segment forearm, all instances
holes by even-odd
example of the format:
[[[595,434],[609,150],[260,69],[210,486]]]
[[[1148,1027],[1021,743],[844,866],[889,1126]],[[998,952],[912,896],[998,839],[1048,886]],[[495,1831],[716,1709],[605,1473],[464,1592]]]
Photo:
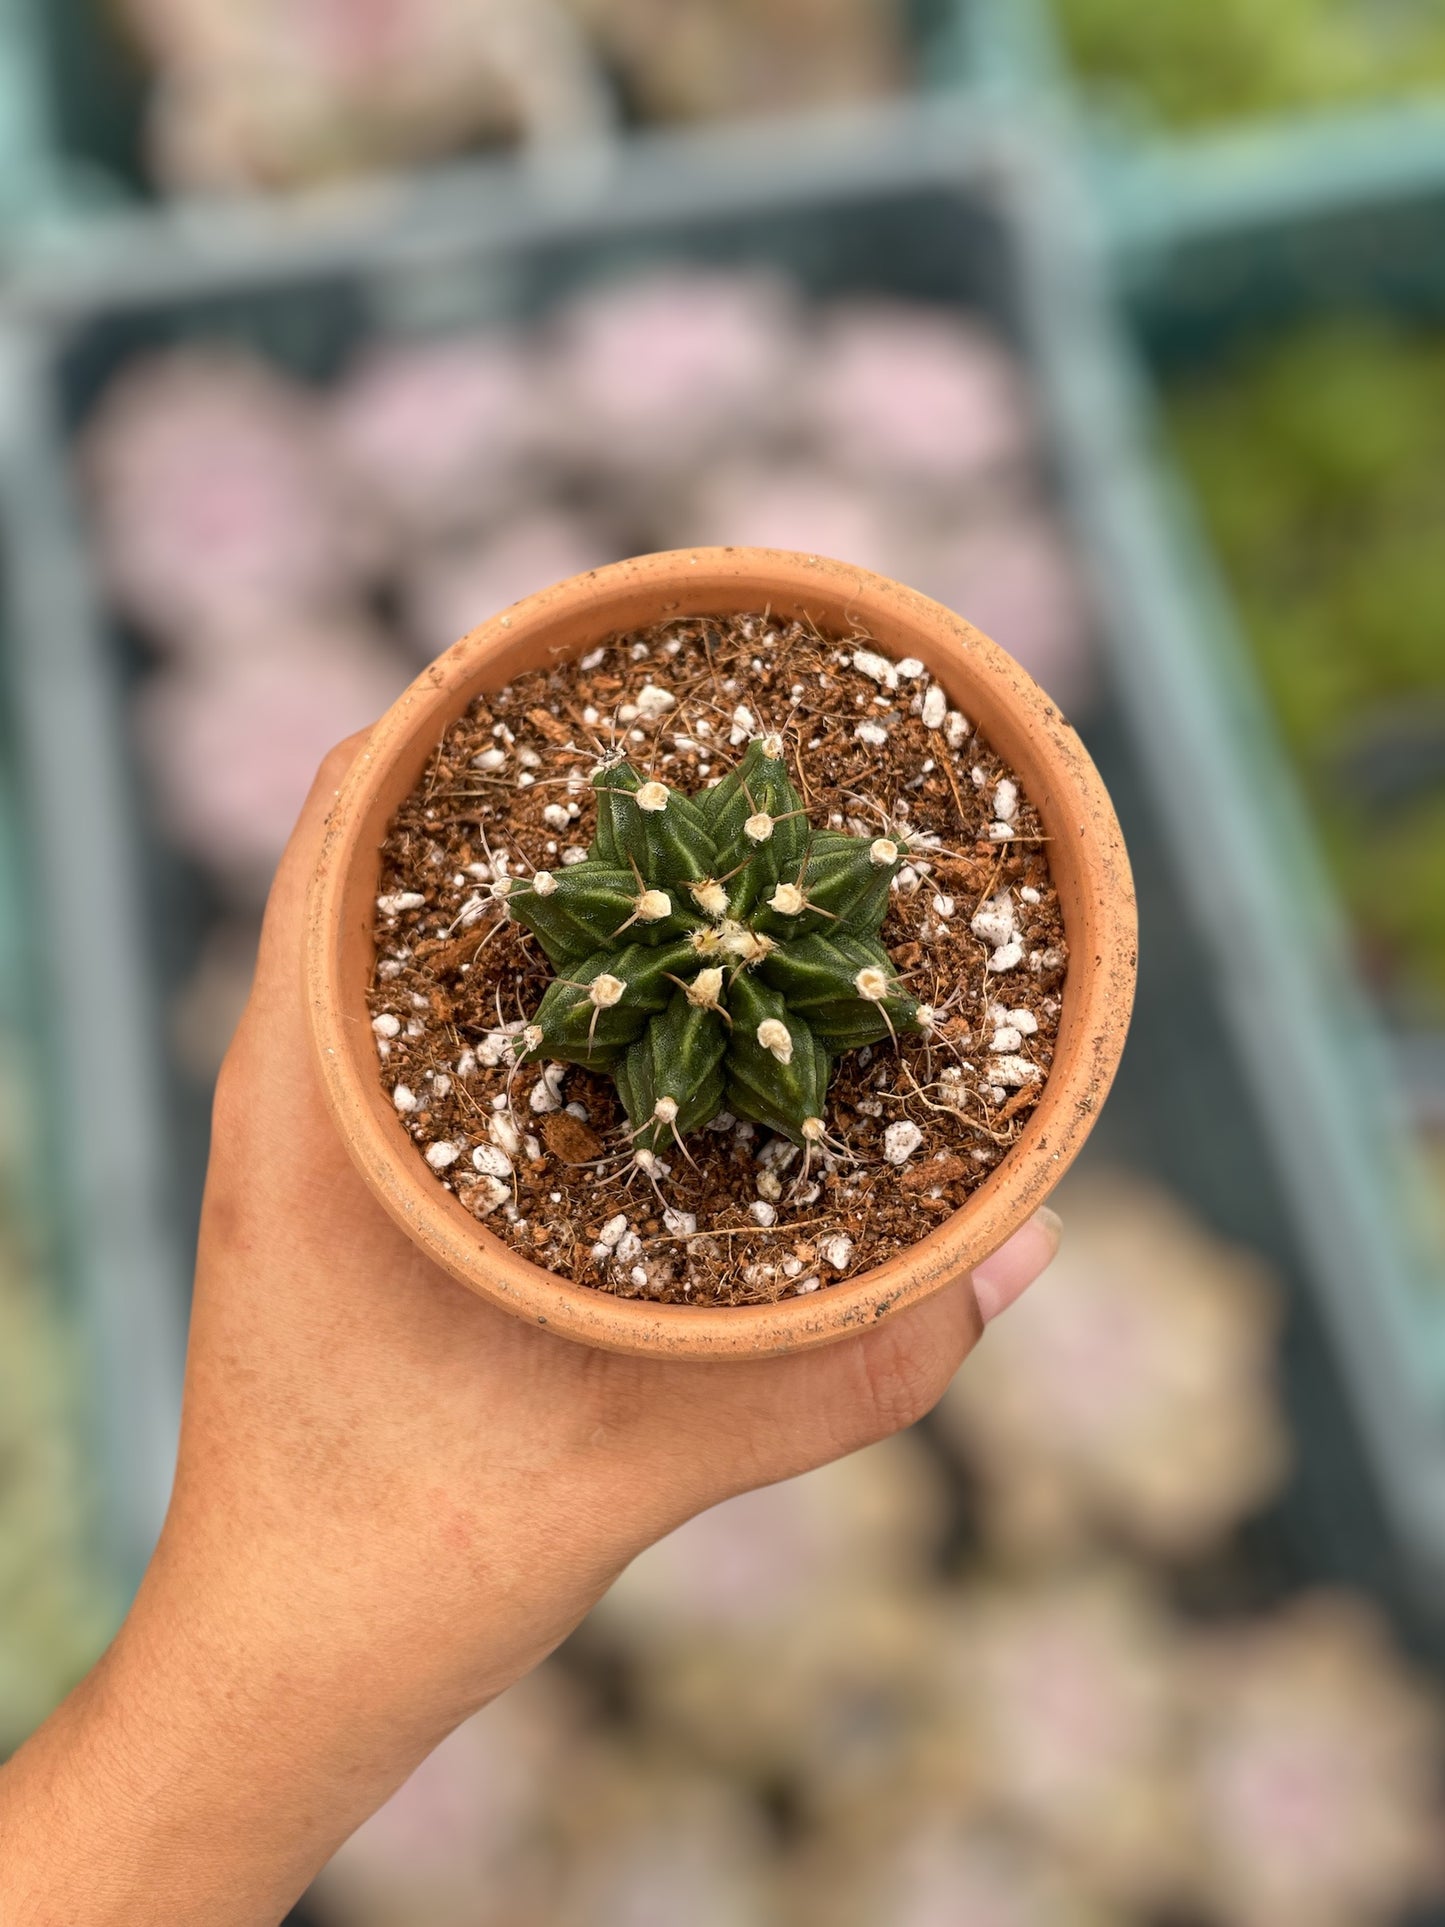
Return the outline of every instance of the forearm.
[[[305,1663],[304,1642],[270,1652],[232,1626],[181,1626],[155,1601],[137,1611],[104,1661],[0,1774],[0,1918],[10,1927],[252,1927],[279,1920],[338,1844],[405,1778],[450,1724],[433,1709],[394,1707],[361,1676],[347,1693]]]

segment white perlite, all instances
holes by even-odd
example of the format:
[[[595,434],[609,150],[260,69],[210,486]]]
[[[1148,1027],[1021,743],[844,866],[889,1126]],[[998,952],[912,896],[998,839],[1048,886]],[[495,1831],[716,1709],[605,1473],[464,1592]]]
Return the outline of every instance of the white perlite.
[[[398,1083],[393,1090],[392,1099],[395,1109],[402,1114],[408,1114],[415,1111],[418,1107],[417,1097],[410,1087],[403,1083]]]
[[[840,1272],[845,1271],[852,1258],[854,1249],[853,1240],[845,1234],[837,1234],[827,1239],[822,1246],[822,1254],[826,1262],[834,1269]]]
[[[664,1226],[670,1234],[685,1237],[697,1233],[697,1218],[695,1213],[667,1206],[664,1211]]]
[[[676,699],[670,692],[652,684],[646,684],[640,692],[636,700],[636,710],[643,720],[655,722],[675,707]]]
[[[546,1067],[530,1094],[529,1105],[534,1114],[541,1115],[562,1109],[561,1085],[565,1074],[565,1067],[559,1064],[551,1064]]]
[[[888,741],[888,731],[880,724],[871,720],[866,720],[856,724],[854,734],[857,739],[871,747],[885,747]]]
[[[943,727],[947,711],[947,700],[944,692],[938,684],[934,683],[928,687],[922,702],[921,717],[924,726],[931,730],[938,730]]]
[[[401,1028],[400,1020],[393,1013],[382,1013],[373,1018],[371,1027],[378,1038],[393,1039],[399,1035]]]
[[[898,671],[887,658],[873,651],[857,650],[851,657],[852,666],[861,673],[887,689],[896,689],[898,685]]]
[[[774,1204],[764,1199],[758,1199],[749,1205],[749,1214],[754,1223],[765,1229],[776,1224],[777,1214]]]
[[[923,1134],[917,1125],[909,1120],[900,1120],[888,1126],[884,1134],[884,1158],[893,1165],[902,1167],[923,1143]]]
[[[550,829],[563,830],[569,827],[572,820],[571,813],[565,805],[558,803],[547,804],[542,813],[544,822]]]
[[[1021,1049],[1022,1038],[1019,1030],[1012,1026],[1003,1026],[995,1032],[989,1047],[993,1053],[1016,1053]]]
[[[510,1178],[514,1172],[511,1158],[499,1143],[478,1146],[472,1151],[471,1161],[474,1167],[480,1174],[497,1178]],[[513,1128],[514,1150],[520,1148],[520,1142]]]
[[[461,1153],[461,1147],[449,1141],[442,1140],[432,1143],[425,1152],[426,1163],[435,1171],[442,1171],[456,1162]]]
[[[511,1188],[499,1178],[487,1177],[481,1180],[467,1196],[466,1201],[469,1209],[479,1218],[490,1215],[511,1199]]]
[[[1016,931],[1016,915],[1012,898],[1006,890],[987,900],[970,920],[970,929],[979,940],[995,950],[1014,942]]]
[[[1010,1088],[1019,1088],[1038,1079],[1040,1075],[1039,1068],[1021,1056],[1005,1055],[989,1066],[989,1075],[994,1082]]]
[[[967,719],[957,710],[947,712],[945,723],[945,738],[950,747],[956,749],[960,748],[971,732],[971,726]]]
[[[606,1249],[610,1250],[616,1247],[628,1230],[628,1220],[625,1213],[619,1213],[604,1224],[599,1234],[599,1243]]]
[[[1004,778],[996,786],[993,805],[995,816],[1001,823],[1010,824],[1014,821],[1018,806],[1018,792],[1016,784],[1010,779]]]
[[[424,908],[426,899],[421,893],[404,891],[378,896],[376,900],[378,909],[386,916],[393,917],[404,912]]]
[[[994,972],[1006,972],[1018,968],[1023,959],[1023,947],[1021,942],[1014,940],[996,949],[987,964],[987,969]]]

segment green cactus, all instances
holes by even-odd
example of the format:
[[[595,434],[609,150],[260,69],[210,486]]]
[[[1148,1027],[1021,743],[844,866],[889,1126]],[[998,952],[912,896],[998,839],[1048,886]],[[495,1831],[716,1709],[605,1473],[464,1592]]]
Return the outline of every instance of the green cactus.
[[[929,1026],[932,1013],[904,991],[878,938],[901,853],[894,842],[812,830],[774,737],[757,737],[729,776],[693,798],[620,762],[604,764],[592,776],[598,808],[596,833],[585,862],[511,885],[508,911],[537,937],[556,972],[525,1035],[520,1061],[548,1058],[610,1073],[616,1082],[640,1161],[728,1109],[805,1145],[824,1139],[823,1105],[835,1057],[844,1051]]]

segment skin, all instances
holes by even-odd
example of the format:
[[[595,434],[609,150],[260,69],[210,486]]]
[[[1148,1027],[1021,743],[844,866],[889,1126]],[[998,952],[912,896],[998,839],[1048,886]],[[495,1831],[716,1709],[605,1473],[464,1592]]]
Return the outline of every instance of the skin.
[[[911,1424],[936,1402],[984,1327],[1046,1266],[1058,1244],[1058,1219],[1044,1211],[974,1274],[858,1339],[797,1357],[717,1364],[669,1363],[615,1356],[569,1344],[478,1300],[427,1263],[369,1197],[332,1128],[312,1073],[299,970],[304,895],[329,805],[359,737],[327,758],[288,848],[271,895],[252,997],[220,1077],[200,1240],[176,1484],[161,1540],[122,1631],[89,1677],[0,1773],[0,1918],[13,1927],[249,1927],[278,1921],[345,1837],[396,1788],[447,1733],[545,1658],[640,1551],[693,1514],[735,1493],[806,1471]]]

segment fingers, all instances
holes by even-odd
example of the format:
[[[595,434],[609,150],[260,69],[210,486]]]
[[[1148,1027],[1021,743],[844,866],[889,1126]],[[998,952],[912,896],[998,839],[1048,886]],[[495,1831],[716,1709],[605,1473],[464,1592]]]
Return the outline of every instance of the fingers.
[[[1005,1311],[1044,1270],[1056,1254],[1062,1237],[1062,1222],[1057,1213],[1045,1205],[1014,1236],[973,1271],[973,1291],[984,1325]]]
[[[849,1412],[862,1434],[857,1443],[883,1437],[915,1423],[939,1401],[961,1363],[981,1337],[986,1324],[1016,1301],[1052,1260],[1059,1246],[1062,1226],[1057,1214],[1045,1207],[966,1278],[859,1340],[859,1358],[868,1388],[868,1399]]]

